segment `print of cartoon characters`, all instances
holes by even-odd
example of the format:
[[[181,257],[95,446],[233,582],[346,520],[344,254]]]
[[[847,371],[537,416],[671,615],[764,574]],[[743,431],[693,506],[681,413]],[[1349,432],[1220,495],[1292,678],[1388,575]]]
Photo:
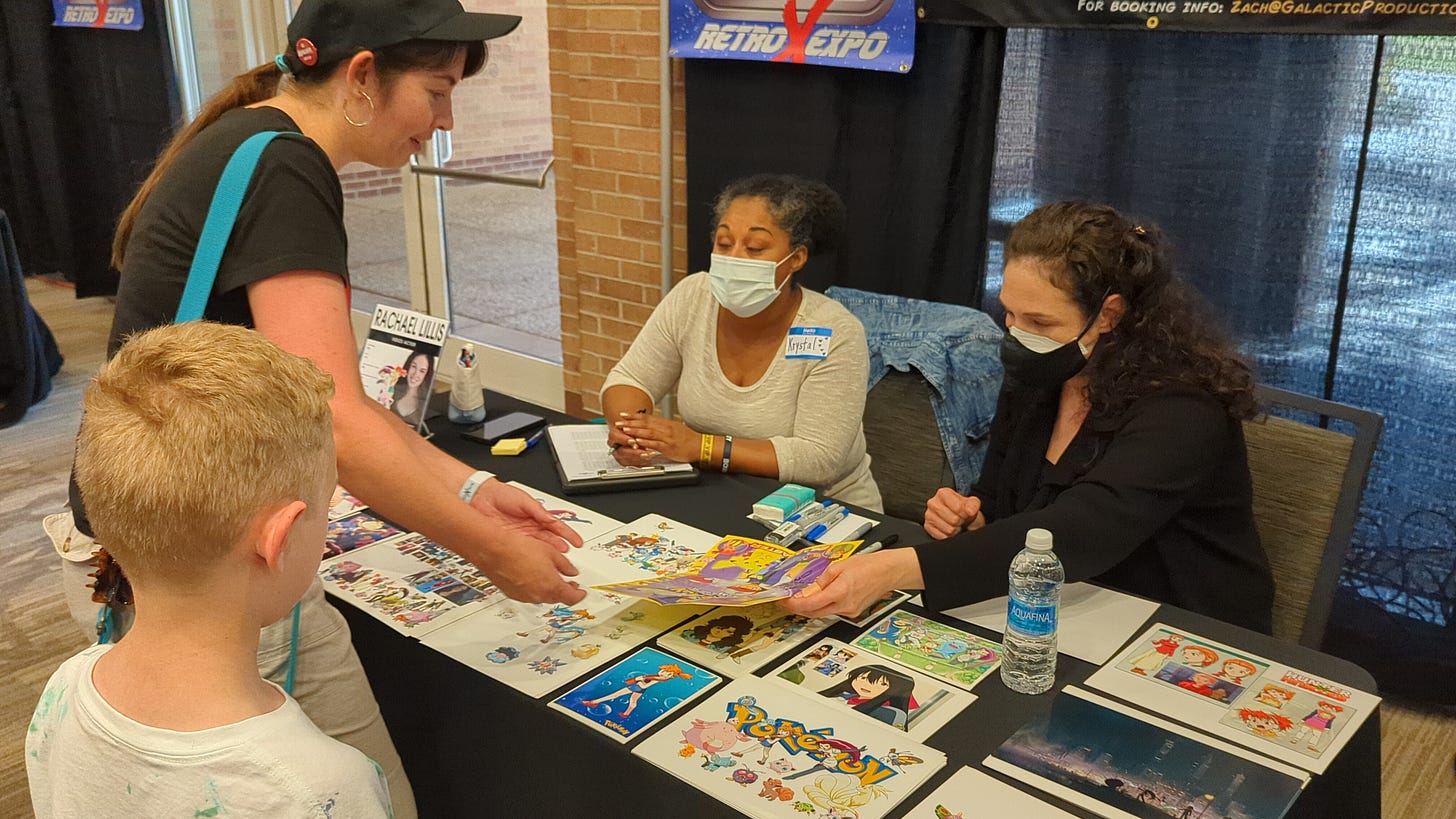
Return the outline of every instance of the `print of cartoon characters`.
[[[736,663],[741,663],[742,658],[775,645],[780,642],[789,638],[802,629],[809,620],[801,615],[785,615],[766,624],[754,633],[754,639],[744,643],[726,654]]]
[[[1259,694],[1255,697],[1255,701],[1275,709],[1280,709],[1294,697],[1294,692],[1281,686],[1269,684],[1264,686]]]
[[[1319,700],[1314,710],[1301,719],[1301,724],[1291,741],[1296,744],[1308,738],[1307,748],[1312,751],[1319,750],[1318,744],[1330,729],[1338,715],[1344,710],[1342,706],[1322,700]]]
[[[624,696],[628,697],[628,703],[625,709],[617,715],[623,718],[628,718],[636,708],[643,694],[652,686],[658,683],[676,678],[685,680],[692,679],[693,675],[683,670],[681,666],[675,663],[660,664],[658,671],[652,674],[634,675],[623,680],[623,687],[606,696],[582,701],[583,706],[594,708],[601,703],[613,701]]]
[[[819,692],[821,696],[842,699],[850,708],[904,731],[911,712],[920,707],[913,695],[915,683],[908,675],[884,665],[870,664],[855,668],[845,678],[834,685]]]
[[[736,764],[735,759],[725,753],[741,742],[751,742],[752,740],[727,721],[708,722],[698,719],[694,719],[690,728],[683,732],[684,747],[681,752],[683,756],[691,756],[698,751],[703,752],[703,761],[701,767],[710,772]]]
[[[1268,738],[1278,738],[1285,731],[1289,730],[1293,724],[1289,718],[1281,714],[1273,714],[1260,710],[1243,708],[1238,711],[1240,720],[1257,736]]]
[[[723,653],[736,649],[753,630],[753,622],[743,615],[730,614],[715,617],[696,626],[684,630],[681,634],[682,638],[718,653]]]
[[[573,609],[566,605],[556,604],[544,616],[544,624],[534,629],[516,632],[517,636],[528,637],[539,631],[543,632],[540,643],[545,644],[553,642],[560,643],[567,643],[585,634],[586,628],[579,624],[583,621],[596,619],[587,609]]]
[[[1171,659],[1183,639],[1182,635],[1169,633],[1168,637],[1153,641],[1153,649],[1139,656],[1132,661],[1131,673],[1146,675],[1162,667],[1164,663]]]

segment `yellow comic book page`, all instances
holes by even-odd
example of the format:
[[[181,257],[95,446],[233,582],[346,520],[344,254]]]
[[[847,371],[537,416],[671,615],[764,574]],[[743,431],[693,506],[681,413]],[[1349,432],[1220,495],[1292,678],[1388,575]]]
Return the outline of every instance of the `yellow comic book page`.
[[[727,606],[743,606],[790,597],[812,584],[829,565],[852,554],[862,541],[852,541],[811,547],[795,552],[776,545],[746,538],[726,538],[712,549],[698,567],[690,571],[643,580],[593,586],[600,590],[647,599],[662,605],[688,603]]]

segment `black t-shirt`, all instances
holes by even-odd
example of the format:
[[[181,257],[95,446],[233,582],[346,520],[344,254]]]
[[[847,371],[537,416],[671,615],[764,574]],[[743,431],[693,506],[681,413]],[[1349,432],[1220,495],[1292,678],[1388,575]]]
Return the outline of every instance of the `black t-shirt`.
[[[325,152],[303,136],[274,139],[262,154],[237,217],[204,314],[207,319],[250,327],[253,323],[245,286],[284,271],[319,270],[337,274],[348,283],[347,250],[341,184]],[[266,106],[231,110],[195,137],[183,150],[141,209],[126,248],[108,354],[114,354],[128,334],[173,322],[211,200],[225,165],[242,141],[263,130],[298,131],[292,119],[279,109]]]
[[[302,135],[274,139],[263,151],[240,208],[204,312],[204,318],[252,328],[253,321],[245,286],[290,270],[318,270],[337,274],[348,284],[347,241],[343,217],[343,196],[338,176],[322,148]],[[113,356],[128,335],[173,322],[215,188],[229,159],[246,138],[263,131],[299,131],[293,120],[278,108],[232,109],[196,136],[183,150],[140,210],[127,245],[107,354]],[[72,474],[69,496],[79,529],[94,537]]]

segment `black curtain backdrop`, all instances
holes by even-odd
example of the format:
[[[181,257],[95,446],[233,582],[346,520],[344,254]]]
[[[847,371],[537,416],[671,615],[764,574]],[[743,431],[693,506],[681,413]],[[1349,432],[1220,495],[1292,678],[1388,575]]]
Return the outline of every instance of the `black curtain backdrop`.
[[[837,285],[964,305],[979,305],[986,248],[987,210],[1004,39],[1003,30],[921,24],[916,36],[916,61],[909,75],[816,66],[724,60],[686,60],[689,271],[705,270],[709,263],[712,205],[720,188],[735,178],[759,172],[788,172],[823,180],[842,195],[849,214],[846,240],[833,257],[811,259],[801,280],[815,290]]]
[[[114,294],[117,280],[109,266],[110,244],[117,219],[182,115],[172,71],[163,0],[143,0],[145,24],[141,31],[53,27],[53,5],[39,0],[0,3],[0,208],[10,214],[21,259],[30,273],[60,273],[77,285],[77,297]]]
[[[1387,418],[1324,647],[1369,669],[1385,691],[1437,702],[1456,700],[1456,508],[1450,488],[1456,477],[1456,453],[1448,444],[1456,422],[1456,367],[1447,353],[1456,343],[1456,291],[1450,271],[1456,245],[1456,45],[1450,38],[1290,36],[1020,30],[1008,35],[999,125],[987,296],[999,288],[1001,245],[994,238],[1038,204],[1070,197],[1102,201],[1162,224],[1183,274],[1216,306],[1265,383],[1378,411]]]

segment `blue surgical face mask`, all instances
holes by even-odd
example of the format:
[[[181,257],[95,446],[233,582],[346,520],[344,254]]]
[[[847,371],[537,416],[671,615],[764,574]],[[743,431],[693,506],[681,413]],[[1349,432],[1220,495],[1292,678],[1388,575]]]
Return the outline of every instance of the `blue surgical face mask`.
[[[739,318],[747,318],[758,314],[776,299],[788,279],[781,285],[775,285],[777,270],[782,263],[792,256],[793,252],[777,262],[716,254],[712,254],[708,273],[710,289],[719,304]]]

